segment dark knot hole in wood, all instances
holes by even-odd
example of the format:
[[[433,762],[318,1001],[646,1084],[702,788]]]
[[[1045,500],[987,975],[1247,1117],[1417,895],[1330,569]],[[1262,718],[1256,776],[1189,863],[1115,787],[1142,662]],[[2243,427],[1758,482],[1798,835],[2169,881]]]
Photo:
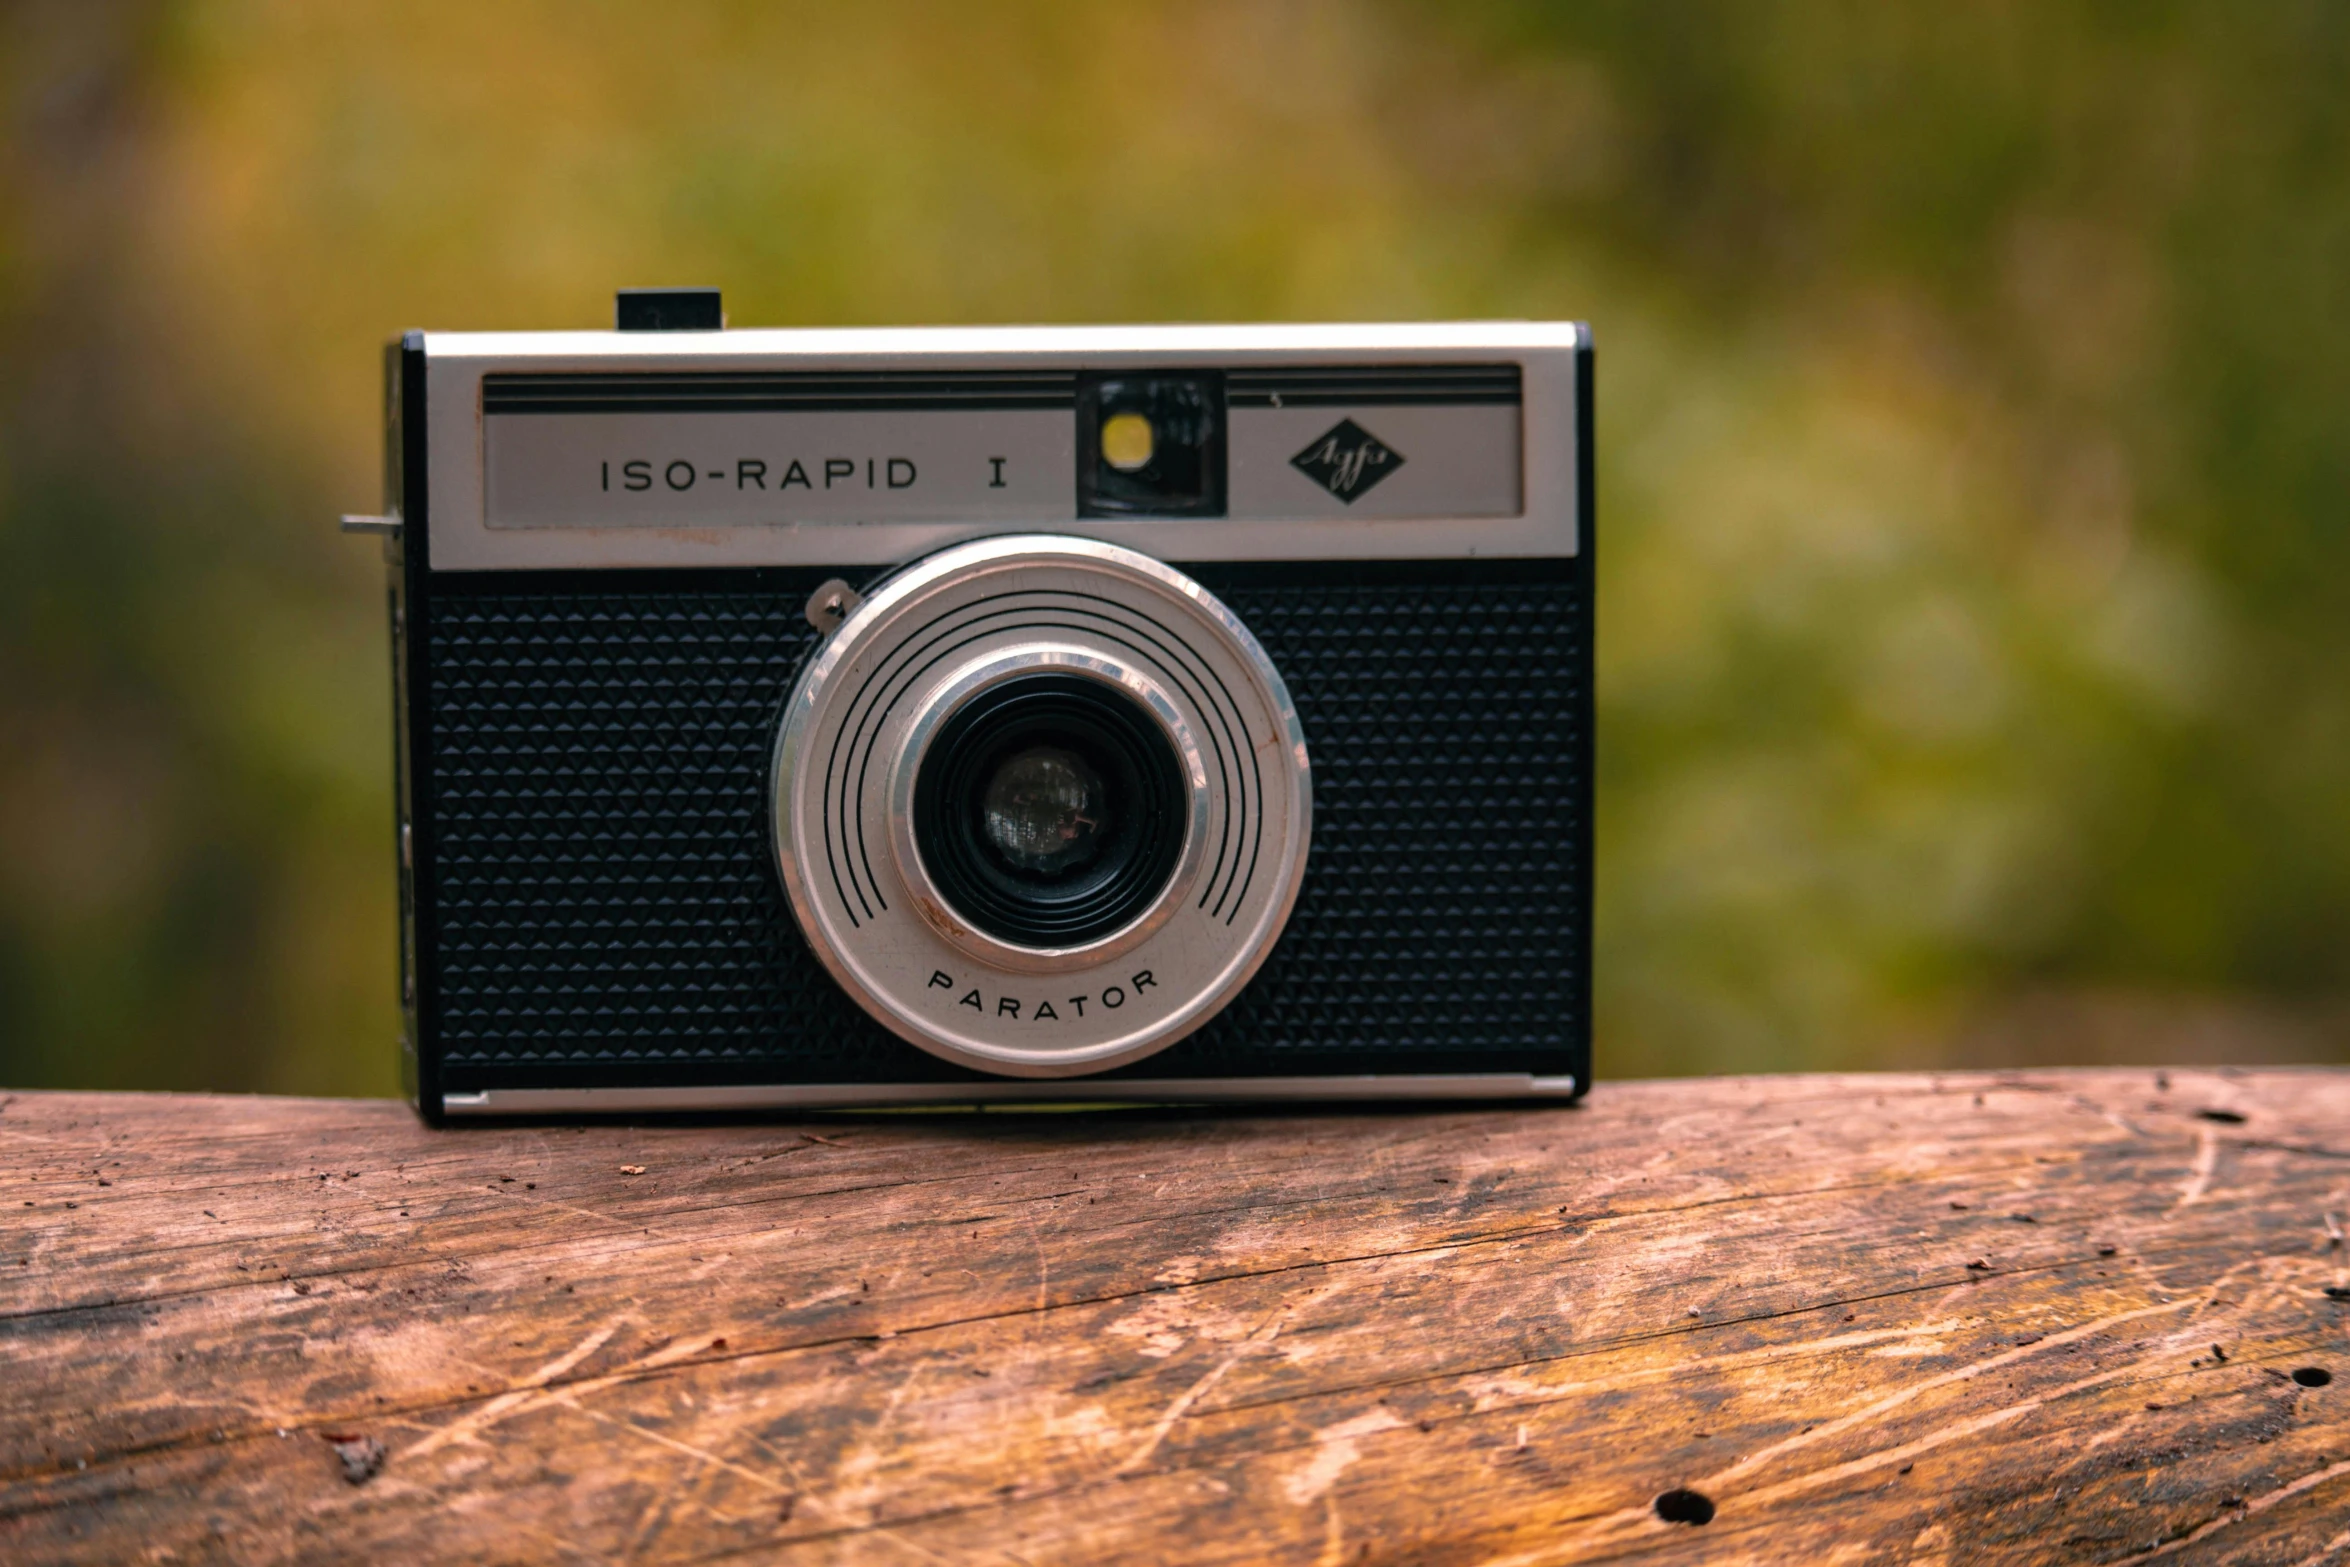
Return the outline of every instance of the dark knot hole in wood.
[[[1652,1505],[1658,1517],[1669,1523],[1704,1525],[1712,1522],[1716,1511],[1715,1504],[1702,1493],[1686,1488],[1673,1488],[1656,1495]]]

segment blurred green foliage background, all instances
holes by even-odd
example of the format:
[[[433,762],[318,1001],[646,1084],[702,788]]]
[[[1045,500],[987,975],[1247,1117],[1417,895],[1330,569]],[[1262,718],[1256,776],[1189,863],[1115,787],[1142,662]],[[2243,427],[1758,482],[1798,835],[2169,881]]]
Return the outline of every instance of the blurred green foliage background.
[[[0,1083],[378,1093],[395,1083],[387,671],[376,552],[331,524],[378,497],[378,343],[399,329],[602,325],[616,284],[720,283],[736,324],[1575,316],[1594,321],[1601,347],[1601,1075],[1971,1061],[2350,1058],[2350,10],[2334,4],[1327,3],[1067,4],[168,3],[14,0],[0,25]]]

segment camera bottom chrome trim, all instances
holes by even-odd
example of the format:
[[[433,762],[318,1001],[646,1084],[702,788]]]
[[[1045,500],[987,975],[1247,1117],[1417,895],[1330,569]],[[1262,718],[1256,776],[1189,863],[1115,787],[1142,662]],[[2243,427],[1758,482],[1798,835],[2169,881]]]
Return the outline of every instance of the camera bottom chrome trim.
[[[1545,1076],[1517,1073],[1461,1073],[1214,1079],[1018,1080],[987,1082],[750,1085],[707,1087],[579,1089],[509,1089],[445,1094],[442,1112],[451,1117],[611,1114],[983,1104],[1039,1104],[1076,1101],[1090,1104],[1285,1101],[1572,1099],[1580,1086],[1573,1075]]]

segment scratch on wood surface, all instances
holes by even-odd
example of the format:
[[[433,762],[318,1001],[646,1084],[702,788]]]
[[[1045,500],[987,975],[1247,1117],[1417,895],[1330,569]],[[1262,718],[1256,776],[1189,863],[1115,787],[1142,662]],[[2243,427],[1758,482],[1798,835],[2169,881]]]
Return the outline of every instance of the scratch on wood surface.
[[[2173,1205],[2174,1212],[2197,1203],[2206,1194],[2216,1166],[2218,1141],[2210,1129],[2200,1129],[2198,1133],[2198,1148],[2196,1158],[2178,1199]]]
[[[2193,1301],[2177,1301],[2114,1314],[1977,1361],[1900,1390],[1862,1408],[1755,1452],[1687,1484],[1719,1501],[1731,1484],[1769,1461],[1869,1423],[1935,1389],[1963,1382],[2124,1323],[2192,1305]],[[1982,1414],[1948,1422],[1913,1440],[1738,1495],[1743,1506],[1760,1506],[1898,1462],[2021,1418],[2058,1397],[2137,1374],[2142,1366],[2135,1361]],[[1580,1549],[1608,1537],[1655,1526],[1651,1510],[1645,1503],[1590,1519],[1573,1543]],[[1529,1567],[1560,1559],[1557,1548],[1487,1558],[1481,1567]]]
[[[1946,1525],[1929,1524],[1912,1539],[1905,1567],[1949,1567],[1950,1533]]]
[[[875,1417],[860,1429],[857,1440],[831,1463],[833,1488],[841,1508],[873,1507],[876,1499],[888,1497],[891,1488],[887,1480],[872,1481],[867,1478],[885,1471],[892,1452],[884,1439],[896,1422],[900,1411],[925,1371],[919,1364],[900,1377]]]
[[[2251,1499],[2243,1507],[2226,1512],[2183,1537],[2165,1544],[2147,1553],[2144,1559],[2150,1560],[2186,1548],[2227,1527],[2254,1516],[2282,1502],[2350,1472],[2350,1459],[2335,1462],[2300,1479]],[[2350,1532],[2344,1532],[2311,1560],[2320,1560],[2350,1540]]]
[[[1326,1298],[1345,1287],[1343,1283],[1319,1290],[1308,1290],[1276,1307],[1259,1326],[1170,1402],[1135,1449],[1113,1472],[1122,1474],[1133,1472],[1152,1455],[1176,1422],[1226,1375],[1243,1356],[1272,1342],[1291,1315],[1313,1301]]]
[[[2136,1374],[2141,1368],[2133,1364],[2059,1386],[2046,1393],[1977,1415],[1945,1423],[1910,1441],[1867,1453],[1845,1462],[1796,1475],[1777,1483],[1734,1495],[1742,1508],[1755,1510],[1898,1463],[1909,1463],[1928,1452],[2013,1422],[2062,1397]],[[1629,1507],[1594,1520],[1574,1544],[1585,1548],[1631,1530],[1643,1530],[1655,1526],[1649,1506]],[[1528,1567],[1561,1559],[1553,1550],[1488,1559],[1481,1567]],[[1721,1482],[1743,1465],[1737,1465],[1691,1482],[1689,1486],[1721,1502]]]
[[[641,1425],[634,1421],[598,1410],[582,1403],[570,1389],[554,1393],[553,1400],[578,1413],[643,1441],[657,1445],[738,1477],[776,1495],[796,1494],[794,1487],[771,1476]]]
[[[1762,1506],[1900,1462],[1910,1462],[1929,1451],[2009,1423],[2042,1407],[2048,1399],[2108,1381],[2123,1373],[2112,1373],[2066,1385],[2047,1396],[2028,1399],[1979,1415],[1947,1423],[1912,1441],[1893,1447],[1880,1449],[1824,1469],[1812,1471],[1742,1494],[1741,1501],[1748,1506]],[[1716,1477],[1697,1481],[1698,1490],[1720,1483]]]
[[[452,1443],[473,1440],[480,1431],[500,1420],[521,1405],[537,1398],[548,1382],[567,1373],[604,1345],[628,1320],[617,1316],[586,1336],[570,1350],[531,1373],[522,1387],[497,1396],[420,1439],[397,1455],[402,1461],[424,1456]]]
[[[1902,1388],[1850,1414],[1824,1422],[1809,1431],[1765,1447],[1709,1477],[1717,1485],[1754,1470],[1776,1457],[1820,1442],[1876,1420],[1930,1392],[1976,1378],[2019,1361],[2040,1356],[2130,1321],[2180,1310],[2197,1302],[2189,1300],[2162,1303],[2115,1314],[2044,1336],[2031,1345],[2015,1347]]]
[[[1344,1559],[1344,1533],[1338,1501],[1334,1493],[1324,1494],[1325,1514],[1325,1527],[1323,1548],[1317,1560],[1317,1567],[1339,1567]]]
[[[1046,1310],[1049,1298],[1049,1262],[1041,1234],[1032,1211],[1026,1215],[1027,1226],[1036,1255],[1037,1275],[1036,1312],[1041,1313]]]
[[[619,1219],[610,1214],[568,1203],[518,1192],[504,1185],[490,1185],[487,1190],[510,1201],[588,1217],[606,1225],[632,1232],[652,1235],[659,1239],[673,1239],[656,1228],[639,1221]]]
[[[1953,1317],[1896,1328],[1847,1332],[1793,1346],[1780,1344],[1649,1364],[1567,1382],[1551,1382],[1528,1376],[1519,1368],[1469,1376],[1463,1381],[1473,1396],[1475,1413],[1524,1409],[1628,1390],[1653,1383],[1782,1364],[1797,1358],[1875,1346],[1874,1354],[1883,1355],[1922,1341],[1930,1348],[1962,1329],[1963,1319]]]
[[[674,1514],[676,1496],[669,1487],[645,1488],[639,1495],[623,1555],[630,1560],[642,1560],[648,1555],[667,1529]]]
[[[2292,1567],[2322,1567],[2344,1552],[2350,1550],[2350,1529],[2335,1536],[2317,1551],[2295,1563]]]
[[[787,1300],[780,1303],[785,1312],[795,1314],[830,1300],[866,1293],[857,1283],[844,1283],[826,1288],[795,1300]]]
[[[2133,1440],[2143,1435],[2144,1413],[2131,1413],[2120,1423],[2098,1433],[2079,1445],[2051,1474],[2052,1480],[2071,1474],[2091,1461],[2095,1454],[2113,1442],[2128,1439]]]
[[[2125,1115],[2111,1108],[2101,1105],[2088,1096],[2077,1093],[2069,1093],[2064,1096],[2075,1108],[2104,1121],[2134,1138],[2145,1138],[2149,1134]]]
[[[1383,1431],[1400,1429],[1404,1422],[1384,1408],[1365,1413],[1314,1433],[1315,1446],[1306,1462],[1283,1480],[1283,1493],[1293,1505],[1303,1506],[1328,1492],[1343,1472],[1360,1457],[1359,1439]]]
[[[836,1526],[847,1530],[873,1533],[921,1554],[920,1548],[901,1540],[886,1527],[875,1522],[869,1514],[855,1512],[818,1493],[788,1453],[779,1448],[755,1427],[744,1427],[736,1435],[768,1455],[789,1482],[789,1496],[800,1506],[834,1520]]]

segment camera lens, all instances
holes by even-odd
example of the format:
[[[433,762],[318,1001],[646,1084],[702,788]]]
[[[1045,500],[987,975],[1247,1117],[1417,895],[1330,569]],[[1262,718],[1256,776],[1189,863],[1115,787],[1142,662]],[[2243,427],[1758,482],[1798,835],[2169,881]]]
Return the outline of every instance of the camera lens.
[[[1108,824],[1105,792],[1099,776],[1077,754],[1055,747],[1041,746],[1016,753],[997,768],[981,803],[986,839],[1006,863],[1018,870],[1057,877],[1088,865],[1099,853]]]
[[[804,668],[783,709],[770,771],[777,871],[808,948],[851,1001],[898,1038],[958,1068],[1018,1078],[1061,1079],[1136,1063],[1208,1022],[1259,972],[1298,899],[1312,833],[1311,779],[1303,729],[1280,673],[1230,608],[1182,571],[1101,538],[1038,534],[992,537],[951,545],[876,584]]]
[[[1016,677],[975,696],[943,724],[918,766],[914,794],[914,837],[931,880],[954,913],[1002,942],[1035,947],[1080,946],[1120,930],[1150,908],[1171,878],[1182,851],[1187,793],[1181,762],[1160,724],[1134,700],[1116,688],[1082,676],[1048,673]]]

